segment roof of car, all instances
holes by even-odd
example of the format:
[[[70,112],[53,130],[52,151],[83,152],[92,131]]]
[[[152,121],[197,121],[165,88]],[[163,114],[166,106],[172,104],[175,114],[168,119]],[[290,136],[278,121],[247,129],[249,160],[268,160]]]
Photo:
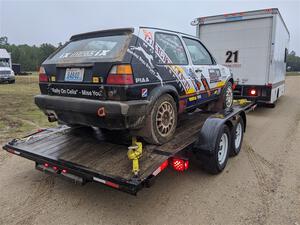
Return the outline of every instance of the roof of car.
[[[197,38],[196,36],[189,34],[188,34],[181,32],[176,31],[162,28],[153,27],[143,26],[138,27],[141,28],[145,28],[158,30],[170,32],[179,34],[195,38]]]
[[[139,26],[141,27],[137,27],[133,28],[134,27],[122,28],[110,29],[94,31],[90,32],[82,33],[71,36],[70,41],[73,41],[88,38],[98,36],[103,36],[115,34],[134,33],[140,29],[152,29],[156,30],[163,31],[180,34],[183,35],[188,36],[193,38],[197,38],[197,37],[192,35],[176,31],[160,28],[145,26]]]

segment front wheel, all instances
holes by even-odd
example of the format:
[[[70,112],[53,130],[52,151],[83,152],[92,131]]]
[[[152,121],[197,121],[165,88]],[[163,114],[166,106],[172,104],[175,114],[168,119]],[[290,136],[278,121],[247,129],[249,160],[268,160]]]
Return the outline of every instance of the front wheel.
[[[173,136],[175,132],[177,124],[177,109],[176,104],[172,96],[168,94],[165,94],[158,98],[154,104],[146,120],[146,129],[147,133],[146,137],[143,137],[148,143],[161,145],[169,141]]]
[[[232,107],[233,103],[233,91],[232,84],[231,82],[227,82],[227,83],[224,89],[223,90],[222,94],[223,104],[223,109],[228,109]]]

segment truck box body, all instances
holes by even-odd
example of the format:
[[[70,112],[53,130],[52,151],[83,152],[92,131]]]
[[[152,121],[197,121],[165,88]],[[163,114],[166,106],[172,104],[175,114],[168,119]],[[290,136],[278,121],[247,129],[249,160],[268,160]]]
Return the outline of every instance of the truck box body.
[[[197,26],[197,35],[213,54],[218,62],[232,69],[234,79],[238,84],[235,94],[239,97],[245,97],[259,101],[270,103],[274,103],[284,92],[284,84],[286,69],[286,58],[288,51],[288,46],[290,37],[289,32],[280,14],[278,9],[261,10],[198,18],[192,22]]]

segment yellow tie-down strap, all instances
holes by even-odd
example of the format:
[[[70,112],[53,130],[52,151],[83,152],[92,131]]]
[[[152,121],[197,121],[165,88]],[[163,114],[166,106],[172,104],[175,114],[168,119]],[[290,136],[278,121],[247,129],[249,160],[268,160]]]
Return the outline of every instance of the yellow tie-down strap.
[[[238,100],[234,100],[234,104],[237,105],[241,105],[242,106],[251,102],[252,101],[248,101],[247,99],[236,99]]]

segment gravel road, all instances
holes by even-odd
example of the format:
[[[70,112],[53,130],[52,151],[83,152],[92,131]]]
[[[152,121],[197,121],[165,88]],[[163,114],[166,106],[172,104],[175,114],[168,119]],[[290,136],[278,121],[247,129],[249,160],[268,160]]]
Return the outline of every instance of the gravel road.
[[[0,151],[0,225],[21,224],[29,225],[34,224],[85,224],[89,225],[104,224],[226,224],[283,224],[300,225],[300,96],[300,76],[287,77],[286,84],[286,94],[278,102],[276,108],[259,108],[249,114],[247,131],[245,135],[242,151],[239,156],[230,159],[225,171],[216,177],[204,173],[195,165],[191,164],[189,172],[181,174],[168,169],[161,174],[152,188],[142,190],[136,197],[95,184],[88,184],[84,186],[75,185],[34,170],[34,163],[25,159]]]

